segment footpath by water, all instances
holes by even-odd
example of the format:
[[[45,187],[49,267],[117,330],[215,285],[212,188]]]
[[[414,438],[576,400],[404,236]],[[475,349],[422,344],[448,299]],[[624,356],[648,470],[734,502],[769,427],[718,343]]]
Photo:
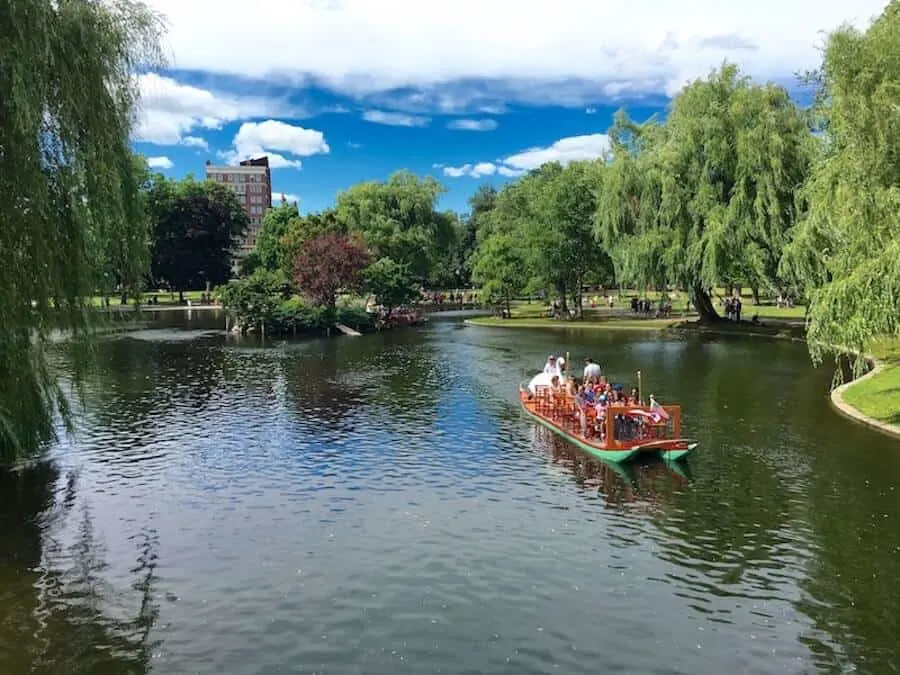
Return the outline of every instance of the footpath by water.
[[[900,566],[900,443],[855,425],[829,410],[829,371],[811,369],[803,344],[700,336],[659,339],[637,332],[488,330],[436,318],[424,329],[260,347],[253,339],[226,337],[214,313],[167,313],[148,327],[103,341],[99,369],[87,385],[87,415],[75,440],[63,440],[50,451],[50,459],[16,475],[0,472],[0,673],[517,673],[891,673],[900,668],[897,640]],[[551,354],[567,351],[577,360],[591,354],[625,383],[640,367],[647,392],[683,405],[685,431],[702,442],[684,477],[657,463],[640,465],[626,477],[587,459],[525,419],[517,407],[516,385]]]

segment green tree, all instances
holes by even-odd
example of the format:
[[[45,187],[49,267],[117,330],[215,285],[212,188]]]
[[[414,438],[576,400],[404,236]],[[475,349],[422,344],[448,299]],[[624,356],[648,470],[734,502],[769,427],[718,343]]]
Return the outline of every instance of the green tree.
[[[253,251],[246,258],[242,266],[242,273],[249,274],[259,267],[269,271],[282,270],[286,272],[292,261],[292,257],[286,255],[285,249],[282,245],[282,239],[288,232],[294,222],[300,219],[299,210],[296,203],[289,203],[285,201],[267,211],[261,224]]]
[[[412,276],[405,265],[384,256],[371,264],[362,273],[362,288],[373,295],[376,303],[382,306],[388,316],[392,309],[409,303],[419,297],[419,290]]]
[[[567,308],[567,292],[575,304],[580,317],[582,309],[582,287],[588,277],[605,276],[602,272],[612,265],[594,234],[594,216],[597,206],[595,186],[598,174],[591,162],[573,162],[564,167],[554,163],[544,165],[535,177],[531,199],[534,217],[528,221],[528,240],[532,245],[530,252],[533,266],[542,278],[556,289],[562,301],[563,310]]]
[[[831,34],[827,41],[822,65],[816,76],[819,86],[817,116],[823,120],[823,143],[803,193],[810,209],[785,257],[784,270],[810,288],[807,338],[813,360],[819,362],[828,351],[861,353],[874,336],[900,334],[900,264],[900,124],[900,3],[894,0],[865,32],[845,27]],[[860,357],[854,359],[857,371],[864,366]]]
[[[145,270],[146,248],[144,213],[139,195],[141,179],[130,145],[137,91],[134,71],[159,64],[160,21],[140,2],[104,3],[89,1],[18,0],[0,4],[0,245],[5,260],[0,270],[0,431],[0,456],[7,457],[31,451],[53,436],[53,413],[59,409],[67,423],[71,418],[68,405],[49,366],[45,349],[52,329],[61,327],[79,341],[91,335],[89,298],[100,284],[99,275],[113,264],[125,287],[136,287]],[[113,256],[111,242],[118,242],[119,251]]]
[[[726,64],[706,79],[693,82],[675,98],[664,126],[652,121],[645,126],[619,123],[625,141],[613,146],[614,153],[624,150],[626,156],[610,165],[607,186],[619,197],[600,200],[602,212],[597,215],[603,233],[612,243],[626,236],[636,236],[623,257],[644,276],[665,279],[688,289],[702,320],[719,318],[709,294],[719,281],[741,279],[756,284],[776,284],[778,262],[800,212],[794,195],[806,178],[814,146],[804,113],[793,103],[785,89],[774,85],[754,85],[732,65]]]
[[[477,244],[479,231],[487,227],[488,220],[496,205],[498,192],[491,184],[482,184],[468,202],[470,211],[461,220],[457,244],[458,257],[461,263],[462,275],[461,285],[467,286],[472,283],[472,275],[473,257]]]
[[[473,258],[473,279],[479,286],[482,292],[492,301],[499,299],[505,303],[507,315],[511,314],[511,298],[523,290],[527,280],[524,256],[522,250],[514,235],[507,233],[493,233],[479,245]]]
[[[198,182],[189,177],[175,184],[161,176],[157,176],[151,194],[152,211],[154,216],[154,242],[151,260],[151,273],[155,281],[179,292],[182,299],[184,290],[223,283],[231,277],[232,254],[249,226],[249,220],[235,194],[228,186],[212,181]]]
[[[388,257],[405,266],[417,281],[424,282],[442,253],[447,251],[454,241],[453,220],[445,213],[436,211],[438,198],[446,190],[431,176],[421,180],[411,173],[404,171],[393,174],[386,182],[367,182],[355,185],[338,196],[336,211],[338,219],[351,230],[362,233],[369,248],[377,258]]]
[[[128,228],[123,228],[120,235],[112,238],[101,236],[99,232],[92,232],[92,238],[89,249],[94,258],[93,266],[96,272],[95,290],[105,298],[116,293],[120,294],[120,304],[126,304],[129,298],[139,298],[144,275],[140,273],[149,267],[149,254],[150,222],[147,209],[147,198],[149,193],[151,173],[144,157],[135,154],[133,158],[135,174],[139,187],[137,198],[138,204],[133,221]]]

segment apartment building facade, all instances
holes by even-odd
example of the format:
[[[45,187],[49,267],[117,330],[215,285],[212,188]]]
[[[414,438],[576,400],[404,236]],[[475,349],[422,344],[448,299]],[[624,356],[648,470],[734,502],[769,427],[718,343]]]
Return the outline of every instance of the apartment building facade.
[[[236,253],[238,257],[243,257],[254,248],[262,221],[266,213],[272,206],[271,173],[267,156],[241,161],[237,166],[215,166],[208,160],[206,164],[206,178],[229,186],[236,194],[250,220],[250,226],[245,237]]]

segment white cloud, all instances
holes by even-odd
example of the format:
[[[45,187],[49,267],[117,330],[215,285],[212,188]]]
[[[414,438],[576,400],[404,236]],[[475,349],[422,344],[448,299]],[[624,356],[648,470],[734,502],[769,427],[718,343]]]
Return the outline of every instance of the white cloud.
[[[286,117],[295,115],[299,112],[283,102],[257,97],[235,97],[180,83],[171,78],[152,73],[138,75],[138,82],[141,94],[140,109],[135,132],[135,140],[160,145],[175,145],[181,143],[194,147],[207,147],[202,138],[186,135],[196,129],[218,129],[227,123],[242,119],[258,117]]]
[[[296,157],[306,157],[318,154],[326,154],[331,151],[321,131],[292,125],[276,120],[266,120],[262,122],[246,122],[241,125],[233,141],[233,149],[219,155],[231,163],[266,154],[272,168],[282,168],[286,167],[301,168],[303,162]]]
[[[427,125],[429,121],[428,118],[419,116],[401,113],[376,110],[364,111],[362,118],[369,122],[383,125],[409,127],[421,127]]]
[[[565,165],[573,161],[597,159],[606,155],[611,147],[607,134],[591,134],[564,138],[546,147],[534,147],[493,162],[468,163],[458,167],[446,166],[442,164],[434,164],[433,168],[441,168],[446,176],[453,178],[465,177],[478,178],[497,174],[508,177],[519,176],[546,163],[555,161]]]
[[[348,141],[347,146],[352,149],[359,149],[363,147],[363,145],[359,143]]]
[[[494,120],[490,119],[459,119],[451,121],[448,125],[448,129],[474,131],[489,131],[494,130],[498,127],[498,123]]]
[[[585,110],[585,114],[592,115],[597,113],[597,111],[596,107],[592,106],[588,106]]]
[[[166,169],[171,169],[174,165],[173,161],[167,157],[163,156],[158,156],[156,157],[151,157],[147,158],[147,165],[151,168]]]
[[[259,0],[249,13],[243,0],[150,0],[149,4],[169,18],[168,49],[177,68],[304,84],[316,82],[358,97],[404,87],[426,93],[422,114],[459,109],[460,101],[471,110],[503,105],[505,101],[546,102],[582,106],[607,98],[640,93],[673,93],[688,79],[704,75],[726,58],[737,62],[753,77],[792,80],[794,72],[819,65],[821,34],[847,22],[861,26],[884,9],[887,0],[762,0],[730,3],[719,0],[642,0],[613,4],[589,0],[396,0],[293,3]],[[266,45],[266,49],[236,48],[235,45]],[[417,105],[406,90],[402,96],[409,106]]]
[[[195,147],[207,151],[210,149],[206,140],[202,138],[194,136],[186,136],[181,139],[181,144],[190,147]]]

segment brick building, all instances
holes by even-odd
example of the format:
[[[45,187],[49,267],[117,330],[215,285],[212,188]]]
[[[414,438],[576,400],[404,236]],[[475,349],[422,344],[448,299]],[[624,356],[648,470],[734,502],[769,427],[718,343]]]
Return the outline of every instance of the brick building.
[[[242,161],[236,166],[214,166],[210,161],[206,161],[206,178],[229,186],[236,194],[250,220],[250,226],[237,254],[242,257],[251,251],[255,245],[260,226],[266,213],[272,206],[271,174],[267,156]]]

